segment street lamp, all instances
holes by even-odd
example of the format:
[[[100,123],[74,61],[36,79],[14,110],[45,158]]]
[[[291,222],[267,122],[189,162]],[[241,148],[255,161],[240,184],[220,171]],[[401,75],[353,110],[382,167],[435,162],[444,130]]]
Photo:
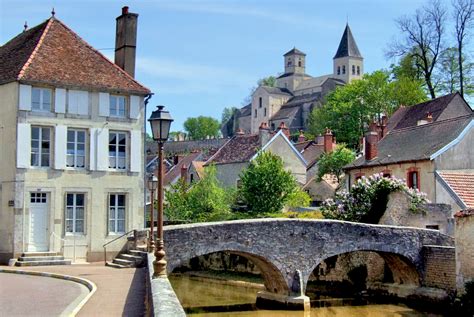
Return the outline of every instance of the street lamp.
[[[163,169],[163,144],[167,141],[171,124],[173,120],[168,111],[163,110],[165,106],[159,105],[148,120],[150,122],[153,138],[154,140],[158,142],[158,150],[159,154],[158,163],[158,229],[157,233],[158,245],[155,249],[155,260],[153,264],[154,270],[153,278],[161,276],[166,276],[166,265],[163,236],[163,180],[164,176]]]
[[[149,252],[153,252],[155,246],[154,239],[154,209],[155,193],[157,189],[158,185],[158,179],[155,175],[151,174],[150,174],[147,182],[148,188],[150,192],[150,204],[151,202],[150,209],[151,213],[150,220],[151,224],[150,225],[150,237],[149,248]]]

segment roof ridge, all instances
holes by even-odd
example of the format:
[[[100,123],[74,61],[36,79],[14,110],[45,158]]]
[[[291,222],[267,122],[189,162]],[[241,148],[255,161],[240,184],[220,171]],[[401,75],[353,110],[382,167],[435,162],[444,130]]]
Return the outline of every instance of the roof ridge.
[[[86,41],[80,36],[59,19],[53,17],[49,19],[51,20],[55,20],[81,42],[88,48],[98,55],[108,63],[117,69],[121,72],[127,77],[141,87],[145,89],[150,91],[150,89],[144,86],[137,81],[137,80],[116,64],[110,60],[104,55],[99,51],[93,47]]]
[[[24,75],[24,74],[29,66],[30,66],[44,39],[52,24],[54,17],[51,17],[51,18],[42,23],[44,23],[47,21],[47,24],[42,33],[40,38],[36,44],[28,59],[22,67],[19,73],[18,74],[17,78],[18,82]]]
[[[461,116],[432,122],[430,123],[420,125],[405,127],[406,128],[395,129],[391,130],[387,135],[390,134],[399,133],[420,128],[420,129],[426,127],[430,127],[448,122],[454,121],[462,119],[466,119],[470,117],[474,118],[474,114],[469,114],[467,115]]]

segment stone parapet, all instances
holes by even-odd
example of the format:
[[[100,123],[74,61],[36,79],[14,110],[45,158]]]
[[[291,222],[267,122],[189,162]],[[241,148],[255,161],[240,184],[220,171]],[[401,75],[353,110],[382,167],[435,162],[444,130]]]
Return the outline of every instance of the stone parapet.
[[[458,293],[464,293],[464,286],[466,282],[474,280],[474,209],[457,212],[455,218],[455,223],[456,225],[455,230],[456,252],[456,282]]]

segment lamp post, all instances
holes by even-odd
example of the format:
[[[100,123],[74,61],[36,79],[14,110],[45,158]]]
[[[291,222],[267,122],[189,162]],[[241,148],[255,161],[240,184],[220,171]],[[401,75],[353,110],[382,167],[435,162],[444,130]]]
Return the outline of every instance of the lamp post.
[[[154,209],[155,193],[157,189],[158,183],[158,179],[155,175],[151,174],[150,175],[147,182],[148,188],[150,192],[150,204],[151,202],[150,209],[150,237],[149,248],[149,252],[153,252],[155,247],[154,236]]]
[[[163,144],[167,141],[171,124],[173,120],[168,111],[163,110],[165,106],[159,105],[155,111],[153,112],[148,120],[150,122],[153,138],[154,140],[158,142],[158,150],[159,154],[158,163],[158,228],[157,233],[158,244],[154,251],[155,259],[153,265],[154,269],[153,278],[162,276],[166,276],[166,265],[163,236],[163,175],[164,177],[163,168]]]

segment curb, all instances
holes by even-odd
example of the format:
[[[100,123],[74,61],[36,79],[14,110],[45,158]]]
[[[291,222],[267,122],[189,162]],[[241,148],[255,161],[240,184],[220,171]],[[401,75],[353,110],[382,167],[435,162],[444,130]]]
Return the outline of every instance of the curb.
[[[0,273],[8,273],[28,275],[48,277],[70,281],[78,283],[83,285],[89,289],[89,294],[81,301],[79,303],[73,311],[66,315],[72,317],[76,315],[92,296],[96,292],[97,288],[95,284],[91,281],[86,279],[68,275],[53,273],[33,271],[14,270],[10,269],[4,269],[0,268]]]

